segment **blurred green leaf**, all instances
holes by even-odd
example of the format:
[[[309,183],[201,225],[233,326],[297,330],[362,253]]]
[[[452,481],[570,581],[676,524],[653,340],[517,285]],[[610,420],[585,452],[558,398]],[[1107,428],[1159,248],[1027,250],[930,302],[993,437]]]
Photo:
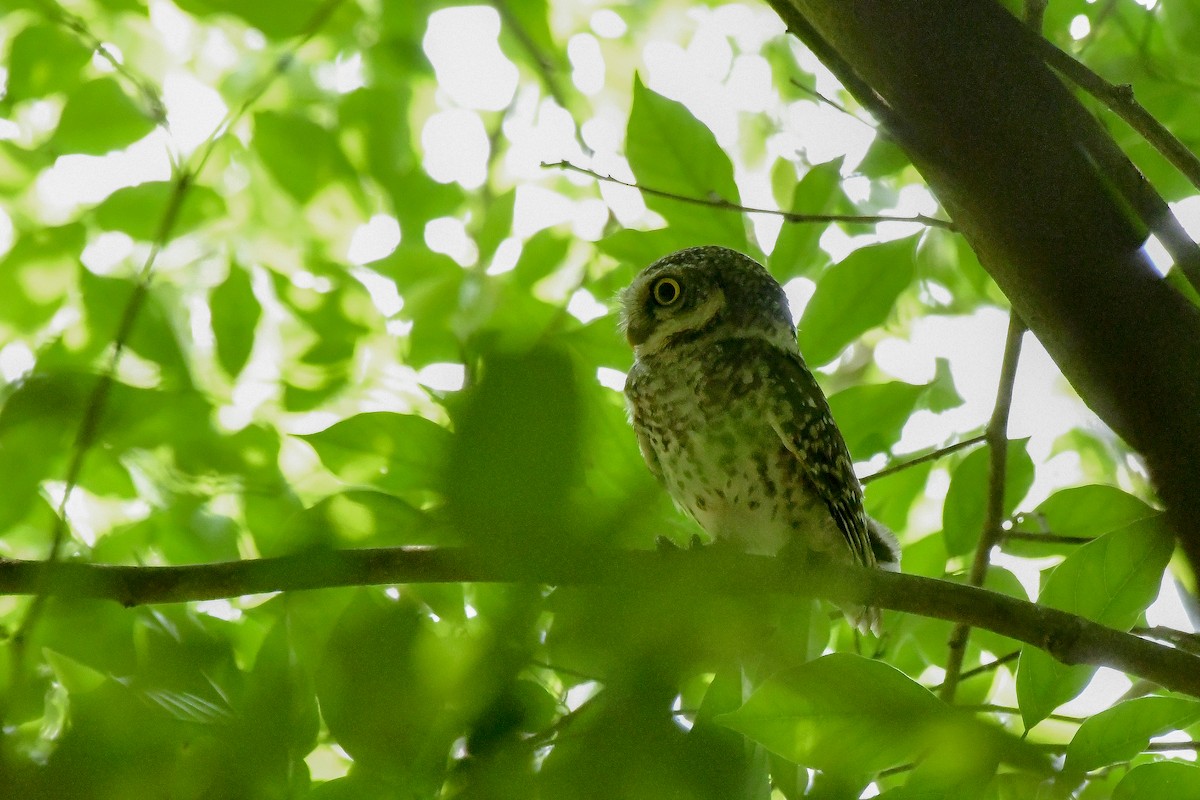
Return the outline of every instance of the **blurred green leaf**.
[[[332,132],[303,115],[295,112],[262,111],[254,115],[254,135],[252,146],[269,172],[286,192],[301,204],[309,202],[320,189],[333,180],[351,178],[354,173]]]
[[[10,300],[0,304],[0,318],[21,331],[33,331],[51,319],[64,302],[68,291],[76,284],[78,277],[78,260],[85,243],[85,228],[78,223],[57,227],[46,227],[31,231],[21,231],[11,249],[0,261],[0,294]]]
[[[1142,697],[1125,701],[1085,719],[1073,737],[1067,750],[1063,772],[1081,777],[1084,773],[1114,763],[1130,760],[1145,749],[1151,738],[1186,726],[1200,719],[1200,701],[1190,699],[1169,697]]]
[[[1157,518],[1134,522],[1081,547],[1069,556],[1051,573],[1037,599],[1040,604],[1077,614],[1120,630],[1128,630],[1158,594],[1163,574],[1173,549],[1173,539]],[[1027,728],[1046,718],[1058,706],[1076,696],[1089,682],[1096,668],[1090,665],[1068,666],[1057,661],[1044,651],[1027,646],[1022,651],[1016,682],[1018,701]]]
[[[262,314],[262,308],[254,294],[249,273],[245,268],[236,263],[231,263],[226,279],[212,291],[209,302],[218,361],[229,377],[236,377],[246,365],[255,341],[255,331]]]
[[[431,796],[440,787],[447,753],[454,740],[464,733],[468,711],[479,701],[478,692],[484,687],[467,682],[473,655],[468,641],[435,635],[430,622],[409,602],[388,600],[380,592],[361,590],[345,610],[333,630],[316,672],[316,691],[323,719],[338,743],[358,764],[403,783],[415,796]]]
[[[341,421],[317,433],[297,436],[311,444],[324,464],[342,480],[351,485],[374,486],[384,491],[399,494],[436,487],[441,466],[451,439],[446,429],[423,417],[385,412],[368,412]]]
[[[80,86],[69,94],[51,144],[59,152],[99,155],[124,147],[142,138],[154,128],[154,122],[128,97],[116,78],[101,78]]]
[[[418,509],[393,495],[374,491],[351,490],[327,497],[301,514],[290,528],[284,545],[291,551],[317,546],[336,547],[376,547],[447,544],[445,534],[436,530]]]
[[[881,324],[888,318],[899,295],[912,281],[915,239],[910,237],[890,242],[862,247],[826,270],[817,281],[817,288],[798,325],[800,350],[814,367],[828,363],[845,347],[868,330]]]
[[[236,17],[273,39],[287,38],[301,33],[315,13],[322,5],[322,0],[301,0],[283,5],[272,3],[244,3],[237,0],[179,0],[179,7],[190,14],[201,18],[218,14],[228,14]]]
[[[403,318],[413,320],[413,328],[409,336],[409,351],[404,361],[416,369],[434,362],[460,361],[463,355],[461,340],[456,329],[457,315],[464,290],[465,271],[447,256],[422,248],[407,246],[403,243],[392,255],[372,265],[379,272],[393,279],[404,301]]]
[[[131,301],[138,303],[136,317],[124,343],[131,351],[162,366],[161,384],[172,389],[191,386],[190,370],[185,357],[182,342],[172,324],[172,318],[163,307],[155,287],[142,288],[133,280],[98,276],[85,269],[81,271],[80,282],[92,338],[90,352],[100,352],[110,346],[119,332]],[[142,299],[134,300],[135,295]]]
[[[581,478],[581,408],[572,366],[564,354],[552,348],[539,348],[523,353],[488,353],[482,363],[480,384],[462,397],[464,405],[454,416],[455,434],[445,475],[445,493],[452,519],[469,543],[488,548],[505,557],[552,557],[556,553],[569,552],[572,536],[581,536],[568,509],[571,490]]]
[[[20,31],[12,40],[7,60],[8,74],[4,101],[10,103],[46,96],[57,92],[73,90],[82,80],[82,69],[91,59],[91,52],[70,32],[61,26],[52,24],[31,24]]]
[[[905,151],[899,147],[891,137],[880,133],[874,139],[858,168],[858,172],[872,179],[878,179],[895,174],[911,164],[911,160]]]
[[[989,489],[990,453],[988,447],[980,447],[963,458],[954,470],[943,507],[943,533],[949,555],[961,555],[971,552],[979,541],[985,516]],[[1005,515],[1009,515],[1033,485],[1034,465],[1027,451],[1028,438],[1008,441],[1003,509]]]
[[[93,209],[96,223],[103,229],[124,232],[136,240],[155,241],[164,233],[162,227],[165,214],[172,201],[172,194],[180,190],[175,182],[155,181],[118,189]],[[187,233],[203,225],[220,219],[224,216],[226,208],[224,199],[212,189],[201,184],[188,184],[169,235],[176,236]]]
[[[1200,767],[1190,764],[1177,761],[1162,761],[1136,766],[1122,779],[1112,794],[1113,800],[1160,800],[1164,798],[1179,798],[1200,796]]]
[[[927,690],[887,664],[847,654],[835,653],[771,676],[737,711],[718,717],[719,722],[742,732],[777,753],[797,763],[838,774],[866,776],[911,761],[942,761],[954,753],[967,758],[981,758],[992,763],[1004,756],[1035,764],[1038,759],[1016,740],[943,704]]]

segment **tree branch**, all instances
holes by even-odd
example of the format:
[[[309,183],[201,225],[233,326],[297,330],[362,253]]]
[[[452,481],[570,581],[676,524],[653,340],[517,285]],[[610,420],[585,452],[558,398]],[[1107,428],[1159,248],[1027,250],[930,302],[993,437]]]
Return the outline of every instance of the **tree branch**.
[[[1030,43],[1031,33],[1000,4],[987,0],[928,0],[919,4],[894,0],[767,0],[787,24],[903,147],[987,270],[1087,404],[1143,457],[1194,571],[1200,564],[1200,492],[1200,383],[1183,365],[1200,363],[1200,312],[1175,284],[1158,276],[1143,247],[1146,230],[1098,159],[1103,154],[1092,139],[1079,140],[1087,115],[1075,96]]]
[[[55,597],[113,600],[127,606],[238,597],[251,594],[349,586],[407,583],[529,583],[563,586],[603,585],[666,591],[711,592],[743,596],[765,594],[824,597],[845,604],[886,608],[984,628],[1043,649],[1063,663],[1107,666],[1149,680],[1168,689],[1200,697],[1200,657],[1089,621],[1081,617],[979,588],[924,577],[831,563],[812,569],[792,560],[703,549],[689,552],[595,551],[539,557],[497,558],[495,552],[451,547],[317,551],[277,558],[167,567],[121,566],[67,562],[0,561],[0,595],[29,595],[40,591]]]
[[[541,163],[542,168],[555,168],[587,175],[597,180],[636,189],[646,194],[690,204],[743,213],[753,213],[777,216],[790,223],[836,222],[866,223],[895,222],[912,222],[953,231],[955,227],[952,222],[924,215],[907,216],[891,215],[810,214],[772,209],[749,207],[727,201],[721,198],[698,198],[671,192],[626,181],[581,167],[566,161],[552,163]]]
[[[968,579],[970,586],[983,586],[990,562],[991,551],[1001,539],[1003,531],[1008,439],[1007,431],[1017,369],[1025,327],[1016,311],[1011,310],[995,404],[985,435],[989,451],[988,493],[985,516]],[[940,693],[943,700],[953,702],[965,654],[970,628],[960,622],[953,630],[950,637],[945,680]]]
[[[868,483],[927,462],[940,459],[957,451],[986,441],[986,435],[979,435],[935,450],[902,462],[894,464],[862,478],[860,482],[864,485]]]

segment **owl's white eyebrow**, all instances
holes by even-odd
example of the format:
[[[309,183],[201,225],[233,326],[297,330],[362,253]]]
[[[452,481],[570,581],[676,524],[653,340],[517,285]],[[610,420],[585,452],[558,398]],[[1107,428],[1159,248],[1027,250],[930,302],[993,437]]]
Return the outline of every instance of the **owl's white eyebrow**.
[[[635,348],[636,355],[640,357],[654,353],[661,348],[666,339],[682,331],[701,327],[714,317],[725,304],[724,292],[718,288],[704,302],[688,313],[662,321],[647,340]]]

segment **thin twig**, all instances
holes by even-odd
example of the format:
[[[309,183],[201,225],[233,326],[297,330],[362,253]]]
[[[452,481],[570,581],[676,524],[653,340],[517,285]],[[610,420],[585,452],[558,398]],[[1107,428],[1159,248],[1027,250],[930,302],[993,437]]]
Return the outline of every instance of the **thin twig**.
[[[822,102],[865,126],[869,127],[886,136],[886,132],[883,131],[871,122],[860,117],[843,105],[825,95],[814,88],[808,86],[794,79],[790,79],[790,83],[799,90]]]
[[[520,45],[527,53],[545,89],[558,105],[564,109],[568,108],[566,95],[554,74],[555,64],[544,54],[513,12],[507,0],[491,0],[491,3],[500,16],[504,26],[509,30]]]
[[[992,661],[962,672],[959,676],[959,682],[987,672],[993,671],[1005,664],[1010,663],[1018,659],[1020,655],[1020,651],[1018,650],[999,657]],[[939,691],[943,688],[944,683],[930,687],[931,691]]]
[[[39,0],[43,13],[50,19],[66,27],[82,40],[88,48],[98,55],[111,66],[115,73],[130,83],[142,97],[150,117],[158,126],[166,128],[166,112],[160,91],[149,79],[138,74],[118,59],[104,42],[92,32],[84,19],[68,11],[53,0]]]
[[[892,465],[860,479],[860,483],[865,484],[930,461],[937,460],[960,450],[986,441],[986,435],[981,434],[959,442],[933,451],[903,462]]]
[[[1191,286],[1200,292],[1200,248],[1175,216],[1166,201],[1091,116],[1082,110],[1073,123],[1082,146],[1095,161],[1099,170],[1131,206],[1142,221],[1159,239]],[[1029,40],[1045,62],[1114,112],[1156,149],[1198,189],[1200,189],[1200,159],[1138,103],[1130,85],[1114,85],[1040,35],[1031,35]]]
[[[1010,715],[1018,715],[1022,712],[1019,708],[988,703],[968,704],[959,706],[959,708],[966,710],[984,713],[990,713]],[[1086,718],[1061,714],[1053,713],[1046,718],[1053,720],[1079,724],[1085,721]]]
[[[969,586],[982,586],[990,563],[991,550],[998,542],[1003,532],[1008,440],[1007,431],[1017,368],[1025,327],[1018,314],[1011,310],[995,406],[985,434],[989,449],[989,476],[987,502],[983,526],[968,579]],[[950,637],[945,680],[940,691],[941,698],[948,703],[953,702],[971,628],[960,622],[953,630]]]
[[[81,477],[87,458],[97,438],[120,361],[127,347],[141,309],[148,295],[157,259],[172,238],[185,198],[214,149],[217,141],[234,121],[265,91],[270,81],[279,74],[282,57],[269,77],[260,84],[238,110],[229,113],[200,147],[192,167],[176,167],[171,193],[161,216],[148,254],[137,274],[132,292],[123,310],[113,338],[112,352],[88,397],[75,439],[65,478],[65,484],[52,529],[46,562],[51,565],[59,561],[68,532],[67,508]],[[14,681],[23,673],[24,646],[32,629],[41,617],[48,592],[39,590],[34,596],[13,637]],[[316,11],[302,34],[291,46],[288,57],[314,34],[342,0],[330,0]],[[81,21],[73,29],[90,32]]]
[[[1200,159],[1183,143],[1137,101],[1132,86],[1128,84],[1113,84],[1085,65],[1044,38],[1038,37],[1038,51],[1046,63],[1103,104],[1128,124],[1185,176],[1200,191]]]
[[[776,216],[793,223],[836,222],[861,223],[912,222],[953,231],[955,227],[953,222],[923,215],[906,216],[892,215],[864,215],[812,214],[750,207],[730,202],[721,198],[698,198],[679,194],[618,179],[565,161],[553,163],[541,163],[542,168],[555,168],[587,175],[597,180],[636,189],[646,194],[695,205],[742,213],[752,213]]]
[[[1150,627],[1135,627],[1131,632],[1139,635],[1169,643],[1181,649],[1200,655],[1200,633],[1191,633],[1161,626],[1154,626]]]

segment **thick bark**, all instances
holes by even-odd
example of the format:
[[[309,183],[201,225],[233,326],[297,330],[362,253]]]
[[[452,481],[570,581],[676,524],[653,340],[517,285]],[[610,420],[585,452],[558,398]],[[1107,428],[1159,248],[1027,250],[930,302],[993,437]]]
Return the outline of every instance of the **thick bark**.
[[[1142,454],[1193,569],[1200,567],[1200,430],[1200,311],[1153,269],[1144,252],[1145,225],[1132,214],[1101,169],[1097,143],[1105,133],[1035,51],[1022,24],[992,0],[768,0],[788,25],[881,120],[907,152],[978,254],[985,267],[1085,401],[1115,431]]]

